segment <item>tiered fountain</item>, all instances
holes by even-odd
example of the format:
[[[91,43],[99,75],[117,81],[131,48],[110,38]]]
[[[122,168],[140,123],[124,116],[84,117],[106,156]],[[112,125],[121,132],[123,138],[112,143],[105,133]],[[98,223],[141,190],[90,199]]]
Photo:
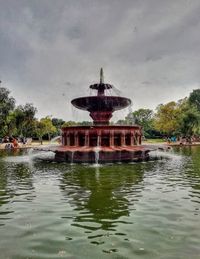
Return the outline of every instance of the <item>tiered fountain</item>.
[[[97,91],[97,96],[89,96],[77,98],[71,101],[72,105],[79,109],[85,110],[89,112],[93,122],[93,126],[71,126],[62,128],[62,145],[53,147],[47,149],[55,152],[55,161],[63,161],[76,163],[89,162],[95,163],[112,162],[139,161],[149,159],[149,149],[141,145],[142,131],[141,126],[135,125],[126,125],[122,126],[114,125],[109,125],[109,120],[111,119],[113,112],[127,107],[131,104],[131,100],[124,97],[105,95],[106,90],[114,88],[109,84],[105,84],[103,78],[103,71],[101,68],[100,77],[100,83],[90,85],[90,88]]]

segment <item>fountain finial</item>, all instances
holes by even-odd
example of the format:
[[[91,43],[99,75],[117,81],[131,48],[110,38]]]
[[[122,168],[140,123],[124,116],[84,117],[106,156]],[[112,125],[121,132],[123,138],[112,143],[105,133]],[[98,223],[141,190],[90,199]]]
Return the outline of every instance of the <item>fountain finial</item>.
[[[104,77],[103,72],[103,68],[101,68],[100,71],[100,84],[104,84]]]

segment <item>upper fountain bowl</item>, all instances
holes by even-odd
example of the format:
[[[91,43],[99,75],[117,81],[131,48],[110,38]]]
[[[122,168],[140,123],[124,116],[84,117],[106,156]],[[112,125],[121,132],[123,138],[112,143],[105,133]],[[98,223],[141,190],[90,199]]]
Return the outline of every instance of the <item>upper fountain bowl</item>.
[[[127,107],[131,104],[131,100],[129,98],[117,96],[109,96],[105,95],[105,90],[109,90],[109,89],[113,88],[113,86],[109,84],[104,83],[103,70],[101,67],[100,74],[100,83],[90,85],[90,89],[97,90],[97,95],[95,96],[91,96],[81,97],[74,99],[71,101],[72,105],[79,109],[89,111],[92,118],[95,125],[108,125],[113,112]]]
[[[127,107],[131,104],[131,100],[128,98],[116,96],[89,96],[85,97],[82,97],[74,99],[71,101],[72,105],[79,109],[85,110],[90,112],[97,111],[110,111],[114,112],[114,111],[122,109]]]

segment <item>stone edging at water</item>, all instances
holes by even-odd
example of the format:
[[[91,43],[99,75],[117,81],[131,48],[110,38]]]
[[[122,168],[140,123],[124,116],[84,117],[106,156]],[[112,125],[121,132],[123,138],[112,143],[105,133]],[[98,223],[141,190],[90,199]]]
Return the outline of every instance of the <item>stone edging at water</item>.
[[[173,143],[167,144],[170,146],[175,147],[179,147],[194,146],[200,146],[200,142],[195,142],[193,143]]]
[[[42,145],[38,143],[33,143],[35,144],[27,144],[29,145],[23,144],[19,144],[19,146],[14,148],[8,148],[10,149],[16,149],[14,150],[19,149],[27,149],[36,147]],[[4,144],[0,144],[0,150],[6,150],[7,148],[5,148],[6,144],[12,144],[10,143],[2,143]]]

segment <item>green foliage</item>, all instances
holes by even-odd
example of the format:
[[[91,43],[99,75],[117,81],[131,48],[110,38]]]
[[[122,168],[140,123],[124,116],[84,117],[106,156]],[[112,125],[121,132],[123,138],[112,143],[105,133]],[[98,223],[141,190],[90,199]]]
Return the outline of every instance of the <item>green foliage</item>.
[[[9,96],[10,92],[5,88],[0,88],[0,136],[3,137],[6,135],[12,136],[10,135],[27,136],[25,137],[30,136],[33,134],[34,126],[34,122],[35,118],[34,117],[37,110],[32,104],[28,104],[28,103],[23,106],[22,105],[18,106],[15,110],[15,100],[14,98]]]
[[[191,104],[191,100],[186,98],[176,102],[171,102],[164,105],[160,105],[157,109],[157,113],[155,114],[154,123],[155,128],[165,134],[170,135],[174,135],[172,134],[178,135],[191,136],[194,134],[199,132],[200,120],[200,115],[196,105]]]
[[[36,125],[35,130],[36,135],[39,139],[41,142],[42,145],[43,137],[44,135],[48,135],[48,139],[50,140],[52,134],[54,134],[57,130],[55,126],[53,124],[51,118],[47,116],[48,117],[43,118],[39,121],[36,121]]]
[[[32,105],[34,104],[26,103],[28,104],[18,106],[15,110],[14,112],[15,116],[17,132],[17,135],[22,136],[28,137],[33,135],[35,124],[35,115],[37,111],[37,109]]]
[[[156,130],[160,131],[165,134],[170,135],[174,134],[176,132],[179,125],[179,120],[181,113],[181,111],[179,105],[175,102],[170,102],[164,105],[162,104],[157,107],[157,111],[154,118],[154,126]]]
[[[41,143],[42,144],[43,144],[43,140],[42,138],[46,133],[46,127],[45,123],[44,123],[41,121],[36,121],[35,126],[35,131],[36,135],[39,139]]]
[[[146,137],[148,137],[152,135],[153,125],[153,111],[149,109],[146,109],[142,108],[130,113],[129,113],[125,119],[129,125],[134,123],[133,122],[134,120],[135,124],[137,124],[141,126],[142,126],[144,135]]]
[[[90,126],[94,124],[90,121],[81,121],[83,122],[78,122],[78,125],[83,126]]]
[[[77,122],[73,121],[69,121],[65,122],[62,126],[62,127],[75,126],[77,125]]]
[[[182,134],[186,136],[192,136],[193,134],[197,134],[199,133],[200,123],[200,115],[196,105],[191,105],[190,101],[186,99],[184,99],[180,104],[180,108],[181,112],[180,119],[179,130],[180,134]]]
[[[114,124],[119,125],[127,125],[128,123],[128,121],[126,119],[124,120],[121,119],[119,120]]]
[[[15,114],[14,112],[10,112],[6,119],[5,123],[4,130],[5,135],[11,136],[13,135],[17,135],[16,119]]]
[[[0,135],[4,135],[6,134],[8,129],[7,127],[7,123],[9,119],[8,117],[9,117],[10,112],[12,112],[15,106],[15,100],[14,98],[9,96],[10,92],[8,89],[0,87]]]
[[[135,119],[136,125],[137,123],[143,125],[144,127],[147,126],[148,128],[149,124],[149,121],[150,123],[153,117],[153,111],[149,109],[146,109],[143,108],[139,109],[133,112],[133,115]]]
[[[59,135],[61,134],[61,130],[62,126],[65,122],[64,120],[57,118],[52,118],[52,123],[54,127],[55,125],[56,131],[54,135],[54,136]]]
[[[47,116],[47,117],[41,119],[40,122],[41,123],[43,124],[44,128],[44,134],[47,134],[48,136],[49,141],[50,139],[52,134],[53,134],[57,131],[56,128],[52,123],[52,122],[51,118]]]
[[[195,89],[197,90],[193,90],[193,91],[190,95],[188,101],[189,99],[189,104],[196,107],[198,110],[199,112],[200,110],[200,89]]]

